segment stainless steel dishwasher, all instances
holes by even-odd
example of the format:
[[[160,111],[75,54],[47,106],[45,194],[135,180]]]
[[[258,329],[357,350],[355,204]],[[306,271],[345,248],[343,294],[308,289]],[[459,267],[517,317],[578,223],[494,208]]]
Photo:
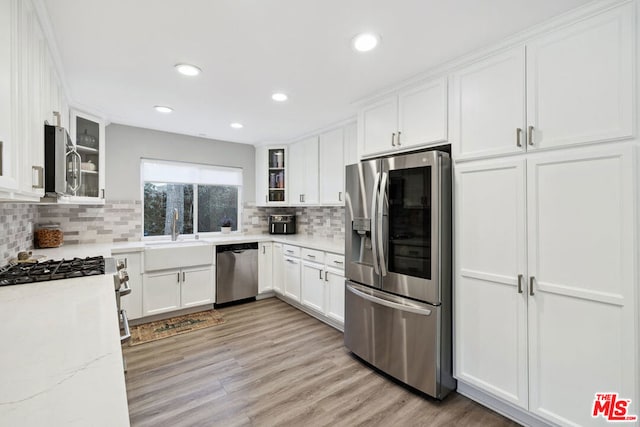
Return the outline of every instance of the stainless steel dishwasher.
[[[216,304],[225,303],[255,297],[258,293],[258,242],[254,243],[248,243],[216,246],[217,261],[216,266],[217,271],[216,278]]]

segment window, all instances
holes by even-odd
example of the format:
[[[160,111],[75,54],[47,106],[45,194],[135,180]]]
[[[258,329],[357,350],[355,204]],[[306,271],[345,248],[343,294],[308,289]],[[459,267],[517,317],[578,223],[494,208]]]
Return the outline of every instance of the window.
[[[143,159],[141,163],[141,171],[143,186],[143,224],[144,236],[170,236],[174,212],[178,212],[177,230],[181,234],[191,234],[213,232],[219,232],[222,223],[230,223],[232,231],[240,229],[242,182],[242,169],[234,168]]]

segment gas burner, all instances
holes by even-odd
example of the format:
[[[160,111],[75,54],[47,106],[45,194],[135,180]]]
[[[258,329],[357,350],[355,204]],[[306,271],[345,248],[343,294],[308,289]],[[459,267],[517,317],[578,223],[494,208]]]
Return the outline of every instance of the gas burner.
[[[90,276],[105,274],[105,262],[103,256],[98,257],[76,258],[69,260],[53,260],[32,264],[10,264],[0,269],[0,286],[13,285],[63,279]]]

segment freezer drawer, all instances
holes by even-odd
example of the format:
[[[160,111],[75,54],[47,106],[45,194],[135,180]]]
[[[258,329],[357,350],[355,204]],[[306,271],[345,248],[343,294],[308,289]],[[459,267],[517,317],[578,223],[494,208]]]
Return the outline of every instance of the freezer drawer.
[[[345,304],[345,327],[344,334],[345,346],[362,359],[393,377],[433,397],[443,399],[455,386],[450,369],[451,364],[450,339],[442,342],[442,307],[416,302],[347,281]]]

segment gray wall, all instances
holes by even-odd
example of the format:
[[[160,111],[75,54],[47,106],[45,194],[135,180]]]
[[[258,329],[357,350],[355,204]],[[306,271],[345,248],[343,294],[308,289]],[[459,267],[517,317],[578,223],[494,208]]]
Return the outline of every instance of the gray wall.
[[[106,128],[106,200],[141,200],[140,169],[140,158],[181,161],[222,166],[238,167],[243,169],[243,202],[255,202],[255,148],[251,145],[206,139],[110,123]]]

